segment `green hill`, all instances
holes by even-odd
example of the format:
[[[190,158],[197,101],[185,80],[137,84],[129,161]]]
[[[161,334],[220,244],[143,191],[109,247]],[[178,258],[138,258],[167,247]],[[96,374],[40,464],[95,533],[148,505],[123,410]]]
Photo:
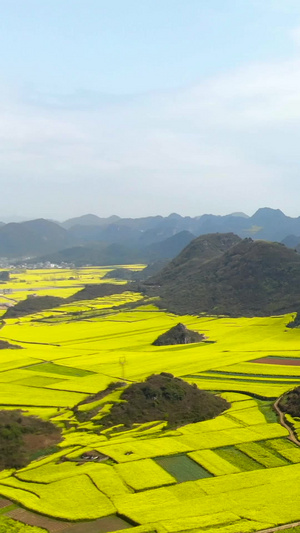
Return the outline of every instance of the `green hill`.
[[[200,265],[207,261],[220,256],[233,246],[241,241],[240,237],[232,233],[217,233],[213,234],[202,235],[191,242],[160,272],[156,275],[150,278],[146,283],[161,285],[181,277],[181,271],[185,276],[185,272],[191,273],[196,272]]]
[[[300,309],[300,255],[293,250],[287,248],[282,244],[246,239],[219,256],[206,262],[200,261],[194,256],[193,249],[197,243],[197,238],[191,245],[157,276],[149,279],[147,283],[154,285],[156,282],[156,292],[161,298],[161,305],[173,312],[181,314],[194,314],[205,313],[217,315],[244,316],[262,316],[286,313]],[[150,290],[155,293],[155,286]],[[188,257],[187,261],[183,260]]]
[[[184,381],[168,373],[162,373],[159,375],[153,375],[147,378],[145,382],[135,383],[131,385],[122,393],[121,398],[124,402],[114,404],[109,414],[99,420],[102,425],[109,427],[121,423],[130,428],[134,423],[142,423],[159,420],[168,420],[168,427],[176,427],[213,418],[231,406],[226,400],[209,392],[199,390],[196,385],[191,385]]]

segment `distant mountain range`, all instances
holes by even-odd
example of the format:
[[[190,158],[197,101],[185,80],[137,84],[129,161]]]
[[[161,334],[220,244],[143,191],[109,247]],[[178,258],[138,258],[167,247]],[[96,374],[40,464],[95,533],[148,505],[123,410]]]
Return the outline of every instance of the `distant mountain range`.
[[[169,217],[156,216],[139,218],[121,218],[115,215],[107,218],[103,218],[90,214],[68,220],[62,223],[41,219],[18,223],[0,223],[0,257],[30,262],[49,261],[53,263],[67,262],[79,266],[90,264],[98,265],[149,262],[162,259],[172,259],[193,239],[201,235],[213,233],[234,233],[242,238],[249,237],[256,240],[258,239],[281,242],[292,248],[300,248],[300,217],[294,218],[287,216],[279,209],[261,208],[251,217],[241,213],[219,216],[207,214],[195,217],[183,217],[173,212]]]
[[[56,250],[66,248],[72,244],[72,238],[65,229],[53,222],[42,219],[18,223],[8,223],[0,227],[0,257],[15,257],[34,256],[45,253],[52,252]]]

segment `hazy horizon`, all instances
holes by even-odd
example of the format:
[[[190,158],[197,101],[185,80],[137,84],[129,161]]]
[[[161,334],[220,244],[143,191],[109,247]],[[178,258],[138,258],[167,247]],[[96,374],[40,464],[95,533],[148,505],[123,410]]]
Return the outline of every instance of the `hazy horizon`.
[[[30,221],[28,220],[44,219],[58,223],[63,223],[70,219],[83,217],[89,215],[96,216],[100,218],[107,218],[111,217],[116,216],[120,218],[130,218],[134,219],[137,218],[150,217],[161,216],[165,218],[174,214],[179,215],[182,217],[200,217],[204,215],[223,216],[229,215],[250,217],[254,215],[259,209],[265,209],[279,210],[283,212],[287,217],[296,218],[300,217],[300,207],[299,209],[299,213],[295,215],[292,215],[278,208],[274,207],[265,206],[261,206],[254,210],[253,212],[247,213],[241,211],[231,212],[218,213],[208,212],[199,213],[195,215],[192,215],[188,213],[173,212],[165,214],[157,213],[152,213],[144,215],[140,217],[135,217],[130,215],[122,217],[116,213],[113,213],[109,215],[104,217],[100,214],[88,212],[84,213],[80,213],[75,215],[71,217],[65,217],[61,219],[56,219],[52,217],[40,216],[23,217],[18,215],[14,215],[0,218],[0,222],[8,223],[17,222],[15,223]]]
[[[226,214],[238,211],[253,213],[262,205],[272,205],[292,217],[299,216],[298,199],[300,192],[298,142],[300,128],[300,3],[295,0],[212,0],[208,3],[200,0],[126,0],[26,0],[0,0],[1,16],[1,45],[0,112],[0,181],[3,193],[0,220],[16,218],[30,219],[42,217],[63,220],[90,212],[104,218],[116,213],[119,217],[136,217],[175,213],[199,217],[203,213]]]

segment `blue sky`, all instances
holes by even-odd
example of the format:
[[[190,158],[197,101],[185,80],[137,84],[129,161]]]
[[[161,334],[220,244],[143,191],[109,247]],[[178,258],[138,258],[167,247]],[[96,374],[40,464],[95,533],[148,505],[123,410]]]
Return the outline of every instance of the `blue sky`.
[[[293,216],[300,215],[298,199],[300,191],[299,145],[300,123],[300,2],[294,0],[0,0],[0,179],[3,192],[0,220],[16,216],[29,218],[41,216],[62,219],[90,212],[100,215],[141,216],[174,212],[194,216],[209,212],[224,214],[235,211],[244,211],[251,215],[258,207],[269,205]]]

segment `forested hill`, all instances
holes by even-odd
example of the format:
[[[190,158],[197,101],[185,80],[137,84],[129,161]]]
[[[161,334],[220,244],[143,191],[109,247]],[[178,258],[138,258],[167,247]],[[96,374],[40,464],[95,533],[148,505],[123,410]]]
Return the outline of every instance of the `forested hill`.
[[[195,239],[188,245],[169,263],[155,276],[151,277],[149,283],[151,284],[162,285],[165,283],[170,283],[172,279],[173,281],[180,280],[183,272],[183,277],[188,272],[189,276],[193,272],[197,272],[201,264],[205,262],[220,256],[225,252],[237,244],[241,241],[240,237],[232,233],[215,233],[201,236]]]
[[[178,261],[183,254],[174,261],[162,273],[146,280],[149,288],[161,297],[161,305],[171,311],[180,314],[192,314],[207,313],[217,315],[242,316],[263,316],[286,313],[300,310],[300,256],[296,251],[286,248],[283,244],[244,239],[217,257],[205,262],[198,261],[190,252],[193,246],[192,242],[183,255],[189,255],[189,261]]]

